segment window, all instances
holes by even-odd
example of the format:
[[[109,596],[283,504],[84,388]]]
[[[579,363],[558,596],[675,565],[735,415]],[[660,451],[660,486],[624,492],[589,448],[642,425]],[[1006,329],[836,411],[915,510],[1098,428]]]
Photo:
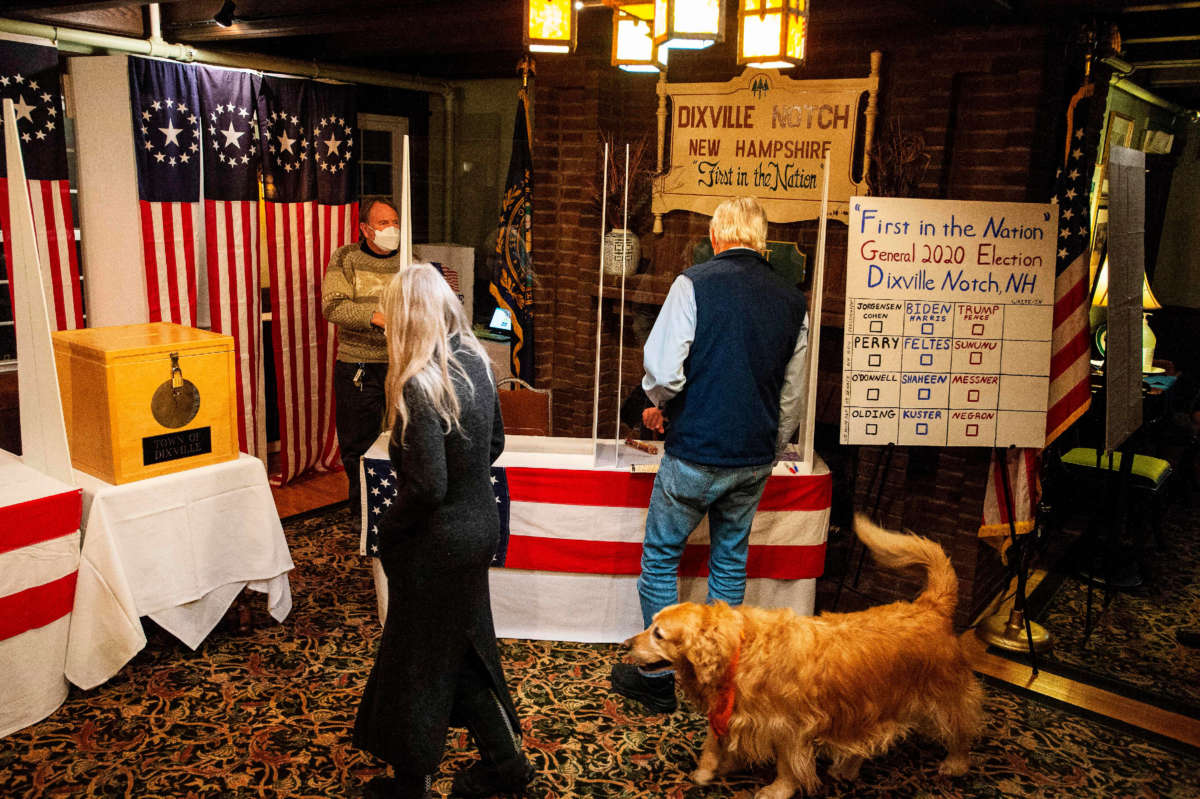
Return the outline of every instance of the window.
[[[359,183],[362,200],[383,199],[398,206],[402,189],[402,168],[403,136],[409,131],[407,118],[372,114],[358,114],[358,122],[360,141],[359,157],[360,179]],[[413,158],[410,148],[410,165]]]

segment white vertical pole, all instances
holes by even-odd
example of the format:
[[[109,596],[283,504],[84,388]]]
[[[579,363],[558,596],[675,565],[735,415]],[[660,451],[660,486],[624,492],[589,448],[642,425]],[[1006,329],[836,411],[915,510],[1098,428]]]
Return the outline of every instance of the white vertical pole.
[[[616,409],[614,423],[614,465],[619,464],[620,442],[620,413],[623,365],[623,341],[625,310],[626,275],[629,256],[628,203],[630,146],[627,142],[625,150],[625,173],[623,207],[621,273],[620,303],[618,319],[619,330],[618,341],[618,360]]]
[[[601,327],[603,296],[603,281],[605,261],[605,248],[604,244],[606,228],[607,190],[607,172],[609,160],[609,147],[606,141],[604,146],[601,206],[600,261],[598,280],[596,323],[596,337],[592,431],[592,447],[595,454],[598,437],[598,424],[601,350]]]
[[[410,152],[409,137],[406,133],[403,137],[402,150],[402,172],[403,172],[400,203],[401,227],[401,239],[400,252],[402,265],[406,266],[412,264],[412,228],[411,195]]]
[[[805,432],[801,455],[804,463],[811,470],[813,463],[815,420],[815,397],[817,385],[817,367],[823,292],[823,283],[828,215],[828,201],[831,166],[830,154],[826,152],[823,167],[824,174],[816,255],[812,284],[812,294],[808,309],[809,323],[806,372],[808,377],[805,389],[805,400],[802,410],[801,423]]]
[[[12,99],[4,99],[3,112],[11,235],[12,262],[9,266],[14,296],[14,316],[17,351],[22,458],[25,465],[70,485],[75,485],[66,432],[51,336],[51,327],[41,267],[37,250],[32,213]]]

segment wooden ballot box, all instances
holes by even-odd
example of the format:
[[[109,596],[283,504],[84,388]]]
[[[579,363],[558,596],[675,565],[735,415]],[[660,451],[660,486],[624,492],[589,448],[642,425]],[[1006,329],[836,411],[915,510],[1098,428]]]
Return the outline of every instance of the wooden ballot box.
[[[52,335],[68,440],[74,467],[110,483],[119,484],[233,459],[238,456],[232,337],[169,323],[144,324],[61,331]]]

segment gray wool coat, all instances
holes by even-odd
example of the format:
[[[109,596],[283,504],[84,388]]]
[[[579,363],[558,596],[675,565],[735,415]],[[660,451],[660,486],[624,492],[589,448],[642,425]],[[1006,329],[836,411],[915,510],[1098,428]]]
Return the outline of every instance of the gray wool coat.
[[[490,607],[488,569],[499,543],[500,523],[489,467],[503,451],[504,435],[498,400],[486,363],[458,346],[457,337],[451,343],[475,386],[473,392],[456,380],[463,429],[448,432],[424,397],[409,384],[404,391],[411,417],[402,443],[395,427],[388,451],[398,477],[398,496],[379,521],[380,560],[388,579],[388,612],[377,657],[365,687],[354,730],[354,744],[409,774],[433,773],[440,762],[448,726],[463,726],[453,707],[456,681],[468,658],[476,655],[492,678],[494,690],[515,729],[521,729],[502,671]]]

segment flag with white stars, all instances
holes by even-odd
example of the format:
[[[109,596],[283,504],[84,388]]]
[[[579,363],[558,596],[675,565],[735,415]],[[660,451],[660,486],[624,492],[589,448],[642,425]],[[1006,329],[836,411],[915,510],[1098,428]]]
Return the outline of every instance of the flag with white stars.
[[[136,57],[128,59],[133,130],[149,320],[195,326],[197,318],[196,306],[198,293],[197,266],[201,161],[201,114],[194,66]]]
[[[233,336],[235,349],[235,379],[240,451],[257,456],[265,452],[265,426],[259,423],[262,350],[258,218],[258,173],[261,160],[256,98],[262,77],[245,71],[200,67],[196,71],[203,129],[205,252],[212,331]]]
[[[359,238],[357,194],[358,163],[355,154],[355,127],[357,115],[356,88],[350,85],[315,83],[311,87],[308,128],[312,131],[313,154],[317,186],[318,250],[318,263],[327,264],[334,250]]]
[[[360,554],[379,557],[379,520],[394,502],[397,495],[397,477],[389,459],[364,458],[361,463],[365,501],[360,542]],[[505,468],[491,467],[491,481],[495,500],[500,519],[500,542],[491,565],[497,567],[505,567],[510,530],[510,519],[511,505]]]
[[[52,322],[58,330],[81,328],[84,322],[78,253],[70,197],[58,52],[54,47],[0,40],[0,98],[13,101],[27,182],[32,204],[36,242],[46,285],[47,300],[52,303]],[[0,118],[0,227],[3,233],[4,275],[11,260],[11,249],[3,120]],[[10,326],[0,351],[15,351]],[[11,308],[13,286],[10,280],[8,298]]]
[[[317,202],[316,155],[311,109],[315,85],[312,81],[263,76],[258,102],[259,132],[265,195],[266,255],[273,286],[270,297],[273,322],[271,329],[279,407],[280,443],[279,472],[271,477],[278,484],[284,484],[310,469],[329,470],[340,468],[333,412],[332,374],[336,349],[336,334],[320,313],[321,286],[329,258],[324,243],[330,240]]]
[[[1058,204],[1060,217],[1056,266],[1055,303],[1051,351],[1050,393],[1047,416],[1047,446],[1087,410],[1090,404],[1090,351],[1088,313],[1090,236],[1091,228],[1089,218],[1090,195],[1099,131],[1089,128],[1093,86],[1088,83],[1076,93],[1069,105],[1067,143],[1061,168],[1057,171],[1054,201]]]
[[[317,166],[318,202],[324,205],[343,205],[353,202],[356,196],[357,162],[355,156],[356,93],[354,86],[314,83],[312,89],[310,127],[313,133],[314,157]]]
[[[1093,88],[1088,83],[1071,98],[1067,114],[1067,143],[1061,168],[1056,173],[1054,201],[1059,208],[1059,216],[1049,390],[1045,447],[1049,445],[1088,409],[1090,402],[1089,272],[1090,240],[1089,205],[1098,131],[1088,129]],[[1035,529],[1040,490],[1038,476],[1041,449],[1024,448],[1004,453],[993,451],[986,488],[979,535],[1005,555],[1014,531],[1018,536]]]
[[[312,131],[309,125],[309,110],[312,81],[263,76],[258,106],[261,150],[267,199],[274,202],[289,203],[310,201],[315,198],[316,184],[314,173],[314,145]]]

